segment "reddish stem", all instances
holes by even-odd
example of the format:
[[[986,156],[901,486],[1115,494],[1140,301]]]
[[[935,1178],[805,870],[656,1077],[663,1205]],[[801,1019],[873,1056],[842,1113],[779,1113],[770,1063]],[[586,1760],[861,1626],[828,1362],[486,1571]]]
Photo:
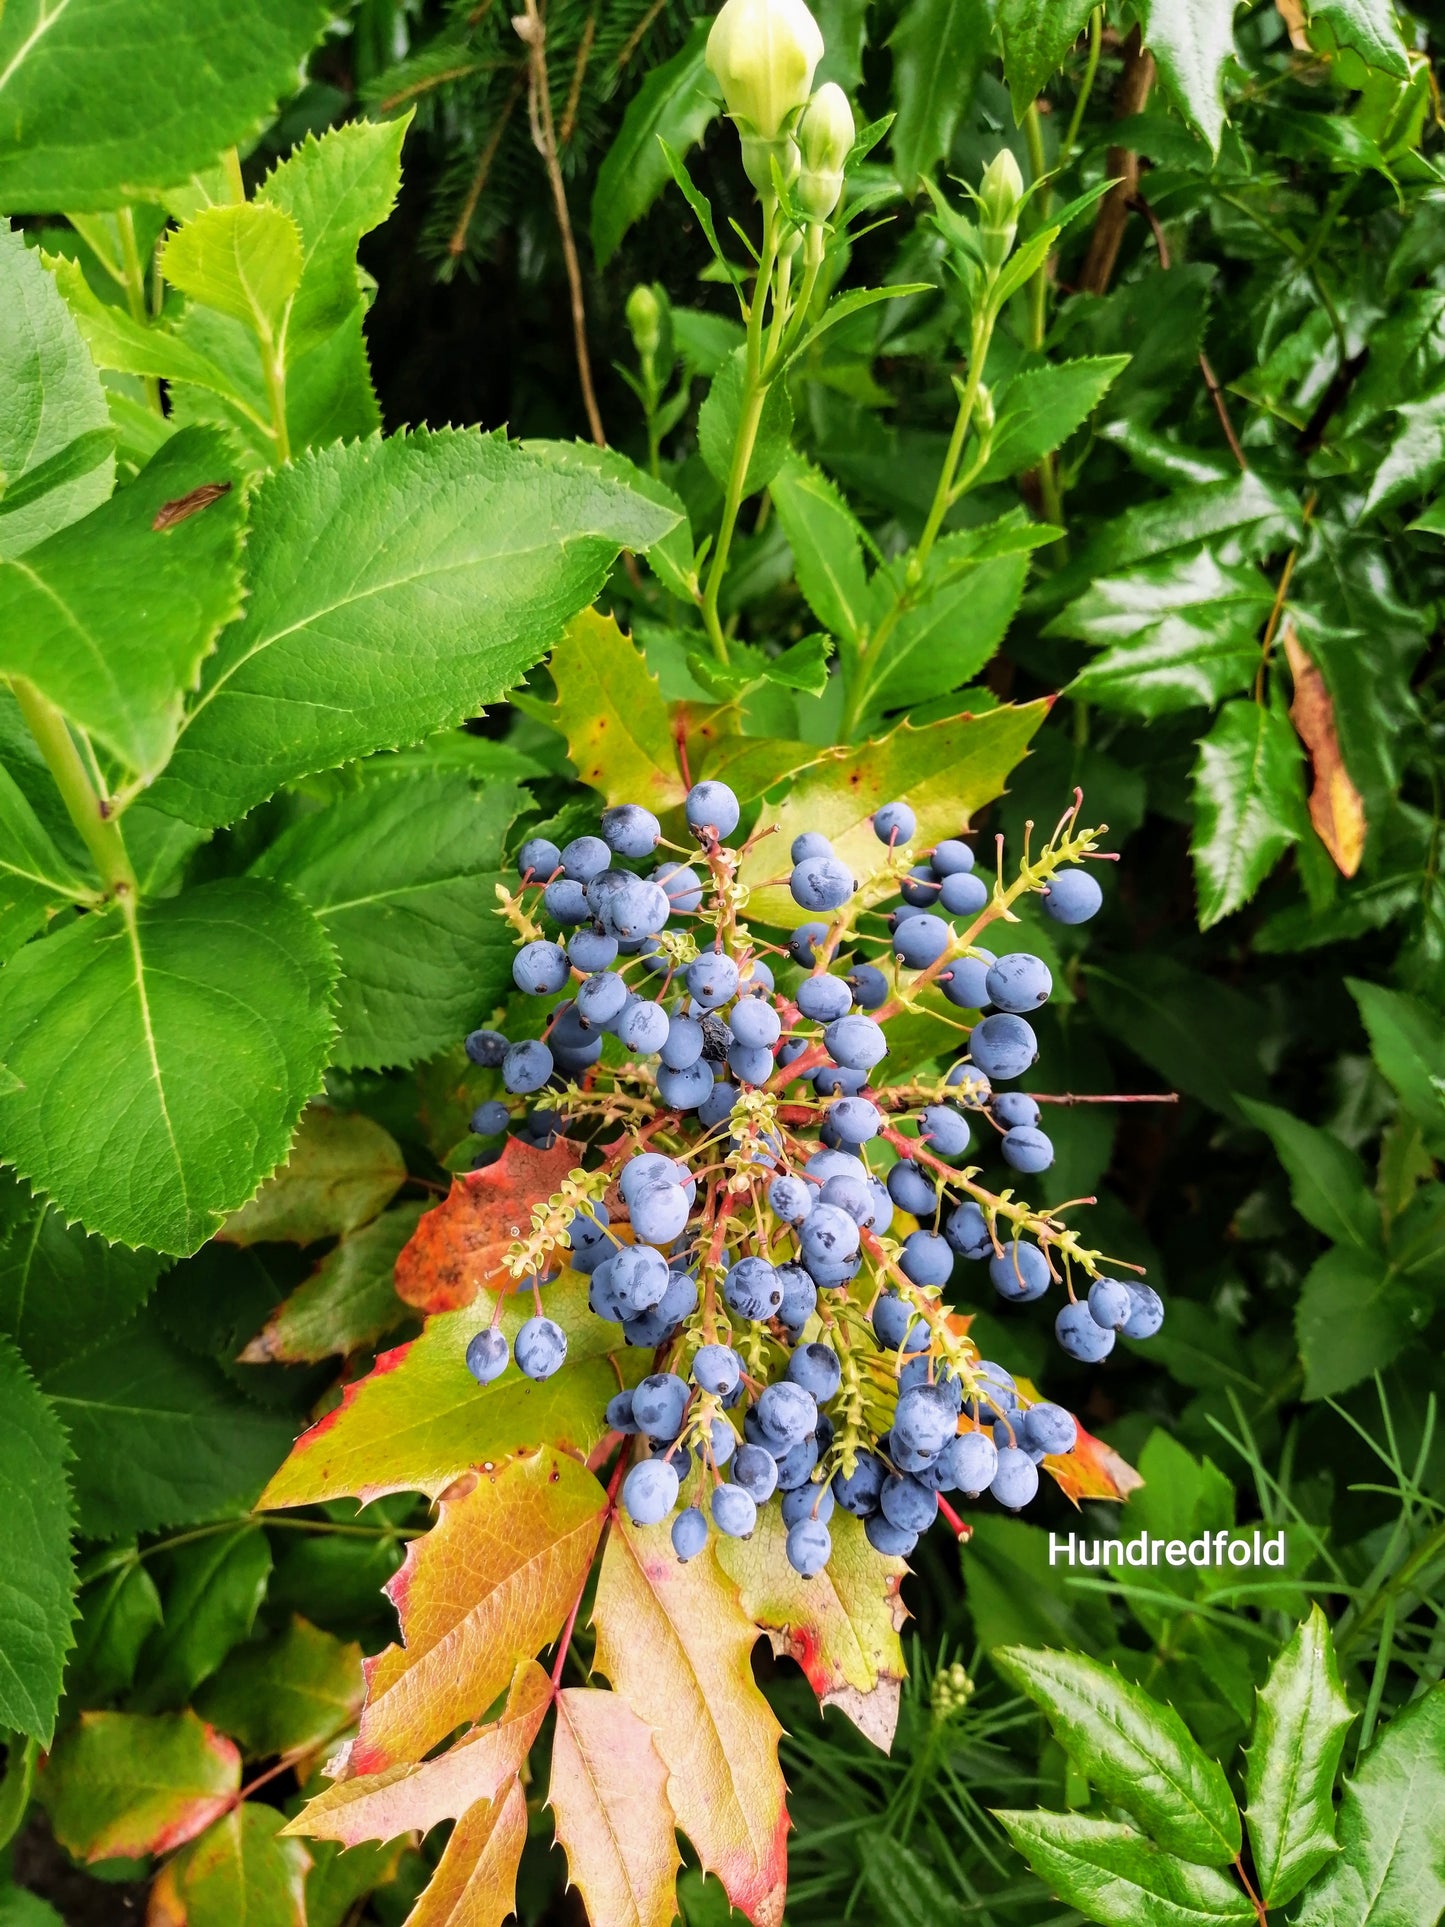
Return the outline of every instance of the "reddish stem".
[[[965,1543],[971,1538],[973,1529],[967,1522],[963,1520],[944,1497],[940,1494],[938,1498],[939,1511],[955,1534],[960,1543]]]

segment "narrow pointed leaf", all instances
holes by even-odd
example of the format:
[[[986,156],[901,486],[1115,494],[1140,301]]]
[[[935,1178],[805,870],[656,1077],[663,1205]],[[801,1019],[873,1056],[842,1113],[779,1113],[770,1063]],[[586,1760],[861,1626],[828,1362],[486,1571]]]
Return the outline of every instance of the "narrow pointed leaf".
[[[1240,1105],[1248,1119],[1268,1135],[1288,1175],[1294,1207],[1307,1222],[1336,1242],[1365,1252],[1380,1249],[1380,1210],[1371,1192],[1359,1157],[1331,1133],[1304,1122],[1278,1107],[1243,1098]]]
[[[406,1927],[502,1927],[514,1914],[518,1868],[528,1832],[527,1800],[519,1780],[514,1782],[504,1796],[471,1809],[455,1826],[430,1884],[407,1919]]]
[[[591,1927],[670,1927],[676,1915],[675,1875],[680,1862],[667,1790],[667,1771],[657,1753],[650,1728],[634,1714],[620,1694],[571,1687],[558,1694],[548,1801],[554,1812],[557,1840],[567,1854],[570,1882],[582,1895]]]
[[[1261,1688],[1248,1760],[1246,1817],[1259,1891],[1268,1908],[1285,1906],[1336,1852],[1333,1787],[1346,1732],[1354,1717],[1342,1688],[1329,1625],[1317,1605],[1275,1659],[1265,1686]]]
[[[1166,1852],[1207,1866],[1232,1861],[1240,1847],[1240,1818],[1222,1769],[1204,1753],[1172,1708],[1161,1704],[1112,1668],[1082,1655],[1013,1646],[996,1650],[992,1659],[1004,1676],[1042,1708],[1061,1744],[1100,1792],[1132,1814]]]
[[[1279,709],[1247,699],[1224,705],[1201,743],[1193,774],[1195,829],[1193,847],[1200,927],[1207,929],[1248,902],[1302,830],[1302,758],[1300,745],[1287,717]]]
[[[1166,90],[1183,115],[1217,153],[1224,127],[1223,68],[1234,50],[1233,29],[1234,0],[1146,0],[1141,9],[1146,47],[1154,55]]]
[[[322,1259],[314,1274],[279,1306],[239,1356],[239,1363],[313,1363],[332,1355],[347,1356],[374,1345],[408,1319],[408,1311],[395,1290],[394,1266],[415,1231],[426,1204],[413,1200],[398,1205],[364,1227],[344,1235]]]

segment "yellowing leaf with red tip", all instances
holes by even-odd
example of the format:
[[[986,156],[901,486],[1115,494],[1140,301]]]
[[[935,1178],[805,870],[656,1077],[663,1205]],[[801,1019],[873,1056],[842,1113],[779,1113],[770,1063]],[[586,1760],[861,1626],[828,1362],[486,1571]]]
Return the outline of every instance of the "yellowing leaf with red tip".
[[[557,1841],[567,1853],[570,1881],[582,1894],[591,1927],[670,1927],[676,1915],[675,1874],[680,1863],[667,1787],[667,1772],[654,1746],[652,1732],[619,1694],[590,1689],[567,1689],[558,1695],[549,1798],[555,1816]]]
[[[233,1743],[190,1712],[155,1716],[85,1711],[53,1750],[37,1788],[57,1838],[76,1858],[91,1861],[166,1853],[197,1836],[225,1811],[240,1784],[241,1755]]]
[[[560,1443],[586,1456],[606,1434],[605,1407],[619,1381],[606,1353],[618,1341],[616,1329],[587,1310],[587,1279],[566,1272],[543,1292],[545,1308],[568,1336],[568,1360],[553,1377],[537,1384],[512,1367],[486,1387],[479,1387],[465,1365],[465,1350],[470,1337],[491,1323],[494,1298],[484,1292],[465,1310],[432,1318],[418,1340],[382,1354],[371,1373],[346,1388],[341,1405],[303,1434],[260,1498],[261,1509],[305,1505],[352,1495],[364,1501],[398,1490],[418,1490],[435,1498],[467,1468],[529,1447]],[[510,1340],[534,1310],[530,1294],[508,1297],[500,1323]],[[626,1382],[634,1382],[648,1367],[640,1353],[625,1351],[618,1361]]]
[[[837,1507],[828,1523],[833,1552],[822,1572],[808,1580],[797,1574],[785,1558],[787,1530],[777,1505],[761,1508],[756,1528],[748,1540],[718,1538],[715,1549],[718,1562],[739,1587],[742,1611],[770,1637],[775,1652],[797,1661],[824,1707],[837,1705],[881,1750],[889,1751],[897,1722],[905,1667],[899,1634],[907,1616],[900,1589],[907,1567],[901,1559],[883,1557],[868,1544],[860,1521]]]
[[[667,1526],[637,1529],[618,1516],[608,1536],[593,1614],[597,1635],[595,1665],[653,1732],[656,1748],[669,1772],[668,1793],[678,1823],[695,1847],[704,1870],[719,1875],[732,1903],[759,1927],[780,1927],[786,1888],[787,1812],[776,1746],[781,1730],[751,1673],[750,1655],[758,1631],[741,1606],[737,1585],[720,1568],[710,1547],[685,1565],[672,1552]]]
[[[571,619],[548,662],[558,695],[552,711],[553,726],[563,735],[580,778],[611,802],[640,801],[659,815],[682,803],[685,793],[667,705],[639,647],[619,630],[614,618],[591,608]]]
[[[364,1841],[385,1841],[410,1832],[424,1834],[445,1819],[458,1819],[478,1803],[495,1800],[519,1770],[537,1734],[552,1697],[552,1682],[535,1660],[528,1658],[517,1667],[504,1711],[498,1719],[463,1736],[451,1749],[434,1759],[340,1780],[313,1799],[285,1831],[352,1847]]]
[[[462,1723],[483,1713],[510,1679],[518,1656],[532,1654],[558,1634],[580,1592],[601,1532],[607,1495],[583,1465],[556,1449],[546,1447],[468,1476],[441,1505],[438,1524],[428,1535],[411,1543],[405,1562],[385,1589],[398,1610],[405,1644],[392,1646],[365,1663],[368,1693],[348,1762],[357,1773],[376,1773],[399,1762],[417,1760]]]
[[[483,1288],[498,1288],[501,1262],[514,1240],[530,1227],[532,1206],[546,1201],[581,1160],[581,1148],[561,1138],[545,1150],[509,1136],[498,1161],[454,1180],[448,1198],[424,1216],[396,1264],[396,1288],[403,1301],[427,1313],[448,1312],[469,1305]]]
[[[146,1927],[252,1927],[306,1927],[305,1877],[312,1860],[301,1842],[280,1838],[284,1815],[260,1802],[246,1802],[228,1814],[165,1868],[152,1891]]]
[[[456,1825],[431,1882],[407,1919],[406,1927],[502,1927],[515,1910],[517,1870],[527,1834],[527,1801],[519,1782],[514,1780],[505,1797],[473,1807]]]

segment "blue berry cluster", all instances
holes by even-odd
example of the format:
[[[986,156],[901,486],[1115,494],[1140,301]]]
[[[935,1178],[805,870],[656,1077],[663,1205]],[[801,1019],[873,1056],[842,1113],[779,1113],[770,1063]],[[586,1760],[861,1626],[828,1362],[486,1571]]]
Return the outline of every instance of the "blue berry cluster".
[[[723,782],[693,786],[683,814],[699,849],[657,859],[665,840],[657,816],[633,803],[605,811],[598,836],[523,845],[514,919],[525,934],[512,973],[520,991],[555,1001],[540,1039],[474,1032],[466,1048],[516,1099],[550,1091],[521,1127],[535,1142],[626,1126],[537,1249],[521,1245],[539,1307],[510,1346],[498,1322],[472,1338],[466,1363],[483,1384],[509,1366],[543,1380],[563,1365],[567,1336],[545,1312],[540,1287],[561,1263],[589,1277],[589,1308],[653,1357],[653,1372],[609,1401],[608,1426],[636,1442],[621,1501],[639,1526],[669,1518],[677,1557],[695,1557],[711,1532],[748,1536],[761,1506],[778,1501],[791,1565],[809,1577],[828,1562],[835,1505],[856,1515],[879,1553],[906,1555],[954,1492],[1019,1508],[1036,1494],[1039,1461],[1074,1448],[1076,1424],[1059,1405],[1025,1398],[1004,1368],[979,1358],[943,1300],[958,1259],[984,1264],[1003,1299],[1035,1300],[1062,1277],[1068,1296],[1055,1324],[1064,1351],[1085,1363],[1103,1360],[1119,1332],[1140,1339],[1160,1328],[1163,1306],[1152,1289],[1105,1275],[1063,1222],[986,1188],[966,1158],[977,1126],[1015,1173],[1040,1173],[1054,1158],[1034,1097],[993,1088],[1026,1072],[1038,1055],[1029,1016],[1051,995],[1050,969],[1035,954],[987,952],[972,937],[1027,889],[1061,922],[1080,922],[1100,907],[1100,886],[1077,859],[1092,853],[1092,833],[1073,834],[1071,817],[1010,892],[984,884],[967,843],[951,837],[910,863],[915,816],[904,802],[882,806],[871,820],[884,852],[866,891],[823,834],[805,831],[791,845],[788,891],[806,914],[785,948],[757,941],[740,918],[738,800]],[[974,1018],[966,1056],[943,1078],[889,1084],[887,1020],[930,982]],[[499,1097],[479,1106],[472,1123],[482,1135],[507,1129],[513,1108]],[[902,899],[892,912],[869,907],[891,880]]]

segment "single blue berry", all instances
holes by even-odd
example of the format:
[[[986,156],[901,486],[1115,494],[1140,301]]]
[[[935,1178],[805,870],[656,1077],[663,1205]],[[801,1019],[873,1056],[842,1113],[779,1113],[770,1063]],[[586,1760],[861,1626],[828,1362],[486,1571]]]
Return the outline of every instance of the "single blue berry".
[[[789,1360],[786,1373],[787,1379],[802,1388],[819,1405],[826,1403],[836,1395],[841,1382],[841,1368],[837,1355],[831,1346],[819,1341],[798,1348]]]
[[[571,967],[566,953],[560,946],[545,940],[536,940],[522,947],[513,960],[512,975],[517,988],[529,995],[547,995],[559,991],[569,980]]]
[[[652,873],[650,880],[662,888],[673,910],[683,914],[694,912],[701,906],[704,892],[703,882],[693,869],[676,861],[660,864]]]
[[[692,1370],[693,1379],[702,1391],[722,1396],[727,1395],[740,1380],[742,1365],[737,1353],[730,1347],[716,1342],[700,1347],[694,1358]]]
[[[970,1140],[970,1130],[967,1120],[952,1105],[936,1104],[924,1108],[919,1120],[919,1139],[934,1156],[947,1159],[959,1158],[967,1151]]]
[[[848,902],[857,889],[857,883],[845,864],[834,855],[807,858],[793,867],[789,881],[790,892],[795,902],[805,910],[829,912],[838,909]]]
[[[1050,1168],[1054,1161],[1054,1146],[1046,1134],[1034,1127],[1021,1126],[1009,1130],[1003,1137],[1001,1147],[1004,1158],[1011,1168],[1026,1175],[1036,1175]]]
[[[925,969],[942,957],[953,937],[952,929],[946,920],[923,910],[898,924],[893,937],[893,952],[905,968],[917,970]]]
[[[709,949],[691,962],[684,973],[688,990],[695,1002],[705,1010],[712,1010],[730,1001],[736,993],[738,984],[738,968],[735,960],[724,951]]]
[[[765,1447],[755,1443],[745,1443],[739,1447],[730,1464],[729,1480],[747,1493],[757,1506],[765,1503],[777,1488],[778,1476],[776,1459]]]
[[[470,1061],[482,1068],[495,1069],[500,1068],[509,1047],[509,1040],[499,1032],[487,1029],[479,1029],[470,1033],[465,1040],[465,1052]]]
[[[496,1379],[507,1367],[510,1357],[510,1348],[505,1334],[495,1325],[477,1332],[467,1345],[465,1358],[468,1369],[479,1384],[485,1385]]]
[[[647,856],[655,849],[661,838],[661,826],[653,814],[638,804],[624,804],[604,810],[601,820],[602,836],[612,851],[626,858],[637,859]]]
[[[621,1496],[623,1506],[634,1525],[641,1527],[659,1524],[676,1506],[679,1487],[678,1471],[666,1459],[654,1458],[640,1461],[631,1468],[624,1479]]]
[[[577,838],[567,844],[560,853],[566,877],[584,885],[609,868],[612,854],[606,843],[597,837],[588,835]]]
[[[959,839],[945,839],[936,846],[930,857],[930,866],[937,877],[942,878],[955,874],[965,874],[974,870],[975,858],[972,849]]]
[[[706,1543],[709,1529],[706,1517],[698,1507],[692,1506],[679,1513],[671,1528],[671,1541],[677,1558],[684,1563],[696,1556],[702,1551]]]
[[[989,1079],[1007,1081],[1022,1075],[1037,1060],[1038,1048],[1035,1033],[1023,1018],[1012,1014],[1001,1013],[983,1018],[969,1036],[969,1054],[972,1061]]]
[[[1077,1425],[1071,1415],[1057,1404],[1044,1401],[1031,1406],[1022,1418],[1022,1442],[1026,1448],[1040,1450],[1045,1456],[1071,1453],[1077,1441]]]
[[[1103,1328],[1094,1320],[1086,1303],[1072,1301],[1062,1308],[1055,1321],[1056,1336],[1061,1347],[1068,1356],[1082,1363],[1099,1363],[1112,1351],[1116,1338],[1115,1330]]]
[[[790,1174],[774,1178],[768,1189],[767,1198],[770,1209],[784,1223],[798,1225],[810,1212],[814,1199],[814,1190],[804,1179]]]
[[[681,1431],[688,1398],[687,1384],[674,1373],[656,1373],[645,1378],[634,1388],[632,1406],[634,1420],[642,1431],[651,1437],[665,1441],[675,1439]]]
[[[776,1314],[781,1302],[782,1288],[776,1269],[765,1260],[755,1256],[747,1256],[731,1266],[724,1279],[723,1292],[728,1306],[742,1318],[752,1322],[762,1322]]]
[[[1035,1497],[1039,1483],[1038,1469],[1027,1452],[1017,1447],[1006,1447],[999,1451],[997,1468],[989,1489],[993,1497],[1008,1510],[1019,1510]]]
[[[915,837],[917,829],[916,815],[906,802],[896,801],[881,806],[873,815],[872,823],[875,834],[881,842],[894,846],[908,843]]]
[[[727,785],[719,781],[702,781],[692,787],[685,800],[684,809],[687,822],[695,832],[711,831],[718,839],[725,839],[736,828],[740,818],[740,807],[737,797]]]
[[[834,1063],[845,1069],[868,1071],[878,1064],[887,1053],[887,1039],[882,1029],[872,1018],[859,1014],[849,1014],[830,1023],[824,1031],[824,1044]]]
[[[905,903],[915,908],[931,909],[939,902],[940,886],[929,864],[921,863],[913,866],[908,875],[901,880],[900,893]]]
[[[965,1199],[951,1214],[945,1222],[944,1235],[950,1246],[961,1256],[975,1262],[994,1256],[995,1248],[987,1219],[978,1204],[971,1199]]]
[[[918,1229],[908,1235],[904,1241],[899,1261],[901,1270],[910,1281],[921,1288],[941,1286],[947,1283],[952,1273],[954,1254],[944,1238],[928,1230]]]
[[[988,886],[979,875],[956,872],[944,877],[938,891],[938,907],[950,917],[974,917],[983,911],[989,902],[990,894]]]
[[[561,1366],[567,1354],[567,1338],[561,1327],[553,1320],[544,1316],[534,1316],[522,1325],[515,1340],[514,1353],[518,1367],[528,1377],[538,1381],[550,1378]]]
[[[1158,1293],[1150,1287],[1131,1283],[1127,1286],[1132,1304],[1130,1316],[1122,1328],[1123,1336],[1135,1340],[1151,1339],[1160,1329],[1164,1320],[1164,1304]]]
[[[533,837],[524,842],[518,854],[517,865],[518,873],[524,880],[545,883],[562,864],[562,855],[557,845],[543,837]]]
[[[991,1101],[989,1109],[992,1116],[1006,1131],[1019,1127],[1033,1127],[1039,1124],[1041,1113],[1038,1103],[1025,1092],[999,1092]]]
[[[480,1105],[473,1111],[470,1121],[471,1132],[480,1136],[495,1136],[506,1130],[510,1117],[508,1107],[499,1100],[488,1100]]]
[[[785,1542],[786,1557],[791,1567],[804,1578],[811,1578],[821,1571],[830,1558],[832,1547],[831,1537],[827,1527],[820,1518],[809,1515],[790,1525]]]
[[[736,1538],[748,1538],[756,1526],[756,1502],[743,1485],[729,1482],[715,1488],[711,1500],[712,1523],[726,1536]]]
[[[699,1110],[709,1098],[714,1086],[714,1073],[709,1063],[699,1060],[679,1070],[674,1070],[664,1064],[656,1071],[656,1086],[663,1103],[669,1108],[681,1111]]]
[[[983,1010],[988,1007],[987,972],[995,960],[992,952],[976,947],[974,954],[954,960],[937,980],[949,1001],[958,1008]]]
[[[515,1094],[524,1095],[542,1089],[554,1070],[552,1052],[540,1040],[530,1039],[513,1044],[506,1052],[502,1067],[503,1082],[507,1090]]]
[[[990,1279],[1000,1296],[1014,1302],[1030,1302],[1045,1295],[1052,1280],[1047,1258],[1038,1246],[1021,1242],[1015,1238],[1005,1245],[1001,1254],[993,1256],[989,1262]]]
[[[1042,1006],[1052,992],[1052,975],[1047,965],[1033,953],[1020,952],[1001,955],[987,971],[986,984],[989,999],[998,1010],[1018,1014],[1025,1014]]]
[[[889,1195],[898,1208],[917,1218],[930,1219],[934,1216],[938,1201],[936,1188],[917,1163],[910,1158],[900,1158],[889,1170],[886,1183]]]
[[[1083,869],[1067,868],[1058,872],[1042,891],[1045,912],[1058,923],[1076,925],[1088,921],[1097,913],[1102,903],[1102,890],[1095,877]]]
[[[884,1556],[906,1558],[913,1552],[917,1542],[917,1535],[895,1526],[878,1510],[865,1516],[864,1527],[866,1538],[875,1551]]]

